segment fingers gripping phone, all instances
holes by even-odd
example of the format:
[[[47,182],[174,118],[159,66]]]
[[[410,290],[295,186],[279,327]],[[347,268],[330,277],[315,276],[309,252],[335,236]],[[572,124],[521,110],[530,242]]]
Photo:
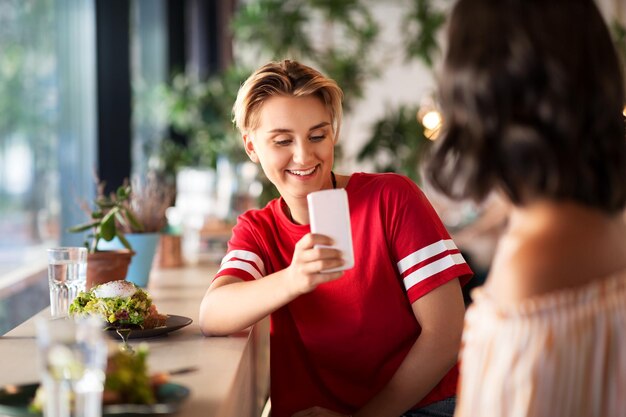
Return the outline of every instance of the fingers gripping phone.
[[[348,201],[347,194],[344,189],[330,189],[310,193],[307,197],[311,230],[313,233],[326,235],[332,238],[335,243],[331,247],[336,248],[342,251],[345,264],[339,267],[324,270],[320,272],[335,272],[349,269],[354,266],[354,257]]]

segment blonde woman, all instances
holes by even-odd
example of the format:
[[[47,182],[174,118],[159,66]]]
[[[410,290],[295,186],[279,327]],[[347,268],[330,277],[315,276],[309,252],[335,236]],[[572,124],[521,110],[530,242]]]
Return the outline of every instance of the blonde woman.
[[[200,324],[205,335],[224,335],[239,331],[271,314],[271,384],[272,416],[391,416],[452,415],[457,375],[456,364],[464,312],[460,281],[464,283],[472,273],[422,192],[408,178],[393,174],[364,174],[341,175],[333,173],[334,149],[340,132],[342,92],[335,82],[313,69],[294,61],[271,62],[255,71],[241,87],[233,111],[248,157],[260,166],[281,195],[260,210],[252,210],[239,217],[224,260],[201,305]],[[333,244],[329,237],[310,233],[307,195],[313,191],[343,187],[348,195],[356,265],[345,272],[323,273],[319,271],[343,265],[340,251],[313,246]]]

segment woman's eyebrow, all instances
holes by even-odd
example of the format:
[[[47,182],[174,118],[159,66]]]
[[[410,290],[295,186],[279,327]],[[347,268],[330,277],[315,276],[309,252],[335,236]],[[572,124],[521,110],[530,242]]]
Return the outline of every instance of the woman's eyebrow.
[[[292,129],[284,128],[275,128],[270,130],[266,133],[292,133],[293,131]],[[331,125],[329,124],[331,123],[323,121],[309,128],[308,130],[311,131]]]
[[[313,126],[308,130],[310,131],[315,130],[324,127],[328,126],[331,124],[328,122],[322,122]]]
[[[268,131],[267,133],[288,133],[293,132],[293,130],[285,128],[276,128]]]

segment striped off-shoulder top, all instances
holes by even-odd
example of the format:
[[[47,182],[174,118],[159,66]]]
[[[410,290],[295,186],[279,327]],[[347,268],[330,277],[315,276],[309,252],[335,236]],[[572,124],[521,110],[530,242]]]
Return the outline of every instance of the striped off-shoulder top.
[[[467,311],[461,354],[461,375],[455,417],[603,417],[626,416],[626,271],[620,274],[573,289],[569,289],[529,299],[513,307],[502,307],[482,287],[473,291],[474,302]]]

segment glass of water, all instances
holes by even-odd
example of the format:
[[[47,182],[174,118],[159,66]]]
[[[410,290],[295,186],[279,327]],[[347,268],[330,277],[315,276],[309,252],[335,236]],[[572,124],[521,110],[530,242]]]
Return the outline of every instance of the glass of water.
[[[69,306],[80,291],[84,291],[85,289],[87,266],[87,249],[84,247],[60,247],[48,249],[48,278],[49,284],[51,313],[52,317],[62,317],[68,314]]]
[[[95,317],[86,316],[74,319],[69,317],[47,319],[40,316],[36,322],[38,351],[43,392],[43,413],[45,417],[102,417],[102,396],[105,378],[105,371],[107,356],[107,348],[101,321]]]

